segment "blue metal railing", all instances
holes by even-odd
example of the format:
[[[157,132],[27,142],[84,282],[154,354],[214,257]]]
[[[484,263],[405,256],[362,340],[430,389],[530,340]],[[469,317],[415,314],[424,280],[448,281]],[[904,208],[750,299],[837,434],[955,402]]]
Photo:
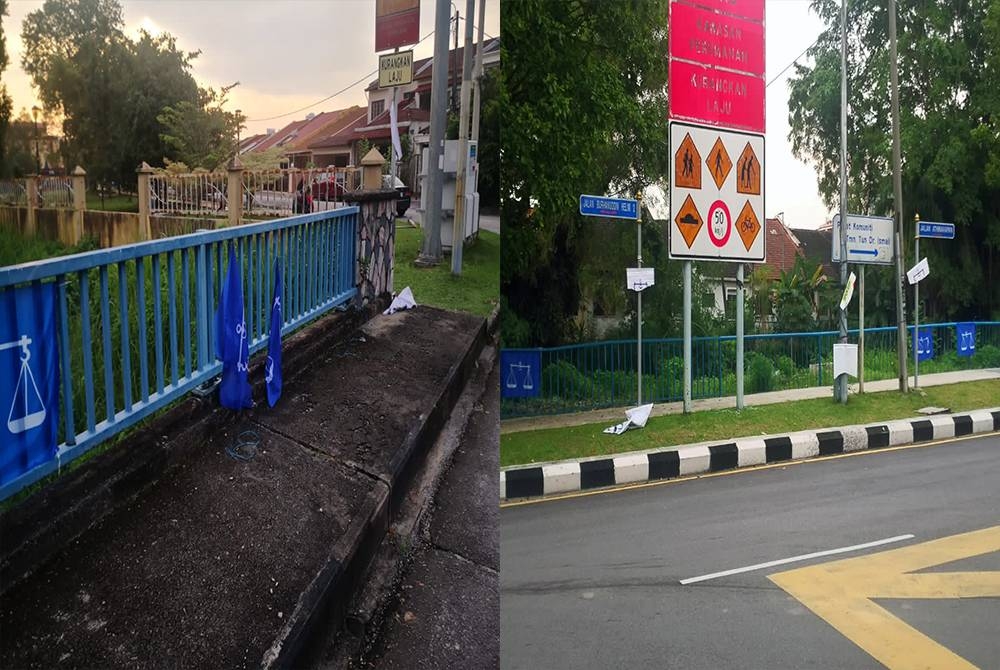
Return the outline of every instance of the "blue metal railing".
[[[58,333],[62,387],[59,442],[57,457],[0,486],[1,501],[219,374],[223,366],[215,356],[215,309],[228,262],[227,244],[236,244],[242,277],[247,328],[251,354],[267,345],[274,260],[280,256],[283,275],[283,335],[355,297],[357,210],[355,206],[267,222],[193,234],[0,268],[0,291],[23,284],[57,282],[58,294]]]
[[[504,351],[539,351],[541,356],[541,385],[537,398],[503,398],[501,408],[503,417],[531,416],[633,405],[636,401],[636,340],[612,340],[540,349]],[[832,345],[840,339],[837,331],[746,335],[745,341],[744,388],[747,393],[831,385],[833,378]],[[736,337],[730,336],[692,337],[692,397],[696,399],[736,395]],[[920,374],[1000,365],[1000,322],[976,322],[976,356],[961,359],[956,353],[956,323],[921,324],[920,331],[931,330],[935,357],[920,363]],[[673,402],[683,398],[683,341],[679,338],[643,340],[643,402]],[[865,381],[897,378],[896,327],[865,328]],[[913,326],[908,327],[908,374],[913,375],[912,348]],[[850,330],[850,342],[857,342],[858,330]]]

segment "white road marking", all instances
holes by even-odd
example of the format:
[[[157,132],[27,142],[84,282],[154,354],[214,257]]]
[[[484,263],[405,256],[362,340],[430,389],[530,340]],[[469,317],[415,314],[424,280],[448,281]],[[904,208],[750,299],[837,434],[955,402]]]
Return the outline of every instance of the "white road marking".
[[[870,548],[914,538],[914,534],[906,534],[876,541],[801,555],[776,560],[753,565],[680,580],[680,585],[686,585],[718,578],[786,564],[826,556]]]

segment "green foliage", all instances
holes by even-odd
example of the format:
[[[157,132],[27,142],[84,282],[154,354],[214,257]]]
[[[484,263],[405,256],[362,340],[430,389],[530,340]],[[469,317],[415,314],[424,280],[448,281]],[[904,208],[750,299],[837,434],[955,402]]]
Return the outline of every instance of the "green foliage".
[[[752,353],[747,356],[745,364],[746,371],[746,383],[747,391],[751,393],[767,392],[773,390],[775,385],[775,370],[774,365],[769,358],[756,353]]]
[[[191,167],[212,170],[224,168],[227,161],[235,155],[237,131],[243,120],[242,115],[224,110],[227,94],[236,84],[217,91],[211,88],[200,89],[198,102],[182,100],[172,106],[166,106],[156,118],[164,129],[159,137],[175,158]]]
[[[547,345],[572,338],[581,296],[581,253],[587,236],[576,202],[581,193],[635,194],[667,172],[668,155],[662,150],[667,141],[666,98],[667,62],[667,4],[645,0],[631,3],[570,0],[563,2],[527,0],[500,4],[504,34],[498,104],[503,132],[500,201],[505,224],[501,286],[510,308],[531,326],[531,344]]]
[[[922,251],[936,271],[921,284],[922,310],[930,319],[986,319],[1000,311],[1000,216],[1000,14],[998,0],[901,0],[898,4],[899,101],[901,132],[905,266],[913,264],[913,217],[917,213],[924,219],[956,223],[955,241],[923,244]],[[848,89],[850,113],[848,124],[849,210],[873,215],[890,214],[893,210],[887,5],[881,0],[858,0],[849,6]],[[821,196],[829,207],[839,200],[840,28],[840,0],[815,0],[812,5],[827,27],[809,53],[811,64],[797,65],[790,83],[789,120],[794,154],[816,165]],[[892,323],[894,280],[891,272],[872,273],[867,290],[880,298],[869,307],[874,322]]]
[[[492,70],[484,75],[480,83],[480,94],[482,101],[480,111],[480,126],[478,155],[479,165],[479,175],[478,188],[482,206],[495,207],[499,206],[500,182],[500,168],[501,139],[500,120],[501,112],[499,98],[499,76]]]
[[[136,182],[135,169],[143,161],[154,163],[164,156],[176,157],[159,137],[163,130],[157,117],[164,108],[185,101],[198,102],[198,88],[189,71],[191,62],[198,54],[179,52],[174,38],[168,35],[153,37],[143,31],[137,41],[125,36],[121,5],[115,0],[48,0],[42,7],[26,16],[22,28],[22,41],[25,46],[22,63],[46,108],[62,114],[63,154],[66,165],[85,165],[92,183],[117,183],[131,185]]]
[[[6,40],[3,30],[2,22],[8,11],[7,0],[0,0],[0,178],[11,176],[13,172],[10,162],[7,137],[13,110],[12,101],[6,90],[6,85],[2,83],[2,76],[9,63],[9,59],[6,49]]]
[[[978,348],[971,358],[971,367],[978,368],[1000,367],[1000,348],[992,345],[985,345]]]

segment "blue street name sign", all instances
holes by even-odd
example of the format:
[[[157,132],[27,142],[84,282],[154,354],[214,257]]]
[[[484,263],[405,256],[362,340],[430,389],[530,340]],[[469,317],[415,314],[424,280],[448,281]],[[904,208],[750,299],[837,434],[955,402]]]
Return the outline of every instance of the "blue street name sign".
[[[931,222],[925,221],[919,221],[918,226],[917,237],[928,238],[955,239],[955,225],[950,223]]]
[[[580,195],[580,215],[589,216],[636,220],[638,216],[638,201],[633,199],[622,199],[591,195]]]

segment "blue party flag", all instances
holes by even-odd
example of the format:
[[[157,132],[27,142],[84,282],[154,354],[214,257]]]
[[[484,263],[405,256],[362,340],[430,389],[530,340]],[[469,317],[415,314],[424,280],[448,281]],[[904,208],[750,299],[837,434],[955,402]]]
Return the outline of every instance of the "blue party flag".
[[[282,389],[281,352],[281,331],[283,323],[281,300],[282,290],[282,282],[280,260],[276,257],[274,271],[275,279],[270,321],[268,355],[265,367],[265,378],[269,405],[273,407],[280,398]]]
[[[222,380],[219,393],[220,405],[235,410],[252,407],[251,389],[248,380],[249,345],[244,312],[240,267],[234,248],[230,246],[229,265],[220,293],[219,308],[216,314],[216,353],[223,363]]]

